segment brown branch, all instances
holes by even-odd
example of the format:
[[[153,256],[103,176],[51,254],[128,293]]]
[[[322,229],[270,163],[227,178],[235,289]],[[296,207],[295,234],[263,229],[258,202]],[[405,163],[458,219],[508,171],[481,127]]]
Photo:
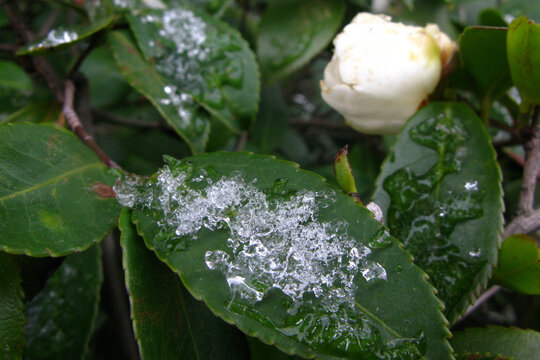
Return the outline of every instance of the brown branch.
[[[527,215],[533,211],[534,196],[537,180],[538,169],[540,165],[540,115],[534,119],[530,137],[524,145],[525,155],[525,159],[520,198],[518,206],[518,215]]]
[[[521,215],[514,218],[505,228],[502,236],[504,240],[505,239],[510,236],[518,233],[527,234],[532,232],[540,228],[540,208],[527,214]]]
[[[74,109],[73,101],[74,101],[75,86],[71,80],[66,80],[65,87],[63,113],[66,121],[72,130],[92,151],[96,153],[102,162],[109,167],[120,169],[122,168],[112,160],[97,144],[91,135],[88,134],[84,128],[77,114]]]
[[[54,69],[45,58],[37,56],[32,56],[32,62],[35,69],[45,80],[59,102],[63,102],[63,94],[61,81]],[[27,27],[26,23],[18,9],[13,2],[3,0],[1,3],[5,12],[8,17],[17,36],[25,43],[30,43],[35,40],[35,36]]]

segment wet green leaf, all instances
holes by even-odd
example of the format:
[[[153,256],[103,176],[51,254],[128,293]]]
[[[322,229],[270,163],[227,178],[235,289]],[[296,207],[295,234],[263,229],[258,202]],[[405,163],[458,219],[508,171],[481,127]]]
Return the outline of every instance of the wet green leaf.
[[[447,332],[439,303],[421,271],[411,263],[410,257],[365,208],[359,206],[339,189],[329,186],[319,176],[299,169],[296,164],[244,153],[214,153],[190,158],[180,161],[168,158],[169,165],[161,170],[155,180],[143,184],[129,177],[116,189],[117,197],[124,205],[135,207],[133,218],[147,245],[180,276],[186,287],[196,298],[204,300],[213,312],[228,322],[236,324],[242,331],[286,352],[323,359],[398,356],[403,359],[413,359],[423,354],[432,359],[452,359],[445,339]]]
[[[527,360],[536,359],[540,351],[540,333],[532,330],[523,330],[515,328],[507,328],[496,326],[490,326],[486,328],[469,328],[464,331],[456,332],[451,340],[451,344],[457,354],[470,353],[488,353],[494,355],[500,355],[518,360]]]
[[[129,34],[125,32],[115,31],[108,34],[107,38],[120,69],[130,84],[147,98],[188,145],[193,153],[199,153],[204,151],[210,129],[209,115],[197,104],[190,98],[183,98],[172,88],[167,85],[167,80],[162,77],[149,62],[145,60]]]
[[[492,101],[507,91],[512,85],[512,80],[506,55],[506,28],[474,27],[467,27],[459,39],[459,47],[461,58],[466,69],[475,81],[479,97],[482,102],[483,110],[487,116]]]
[[[20,359],[25,341],[24,334],[24,326],[26,322],[23,302],[24,295],[21,285],[21,279],[19,266],[13,257],[3,252],[0,252],[0,353],[0,359]]]
[[[139,46],[146,59],[155,64],[155,69],[166,81],[163,92],[171,91],[171,101],[178,98],[180,105],[185,97],[192,97],[211,114],[219,119],[235,133],[250,126],[256,113],[259,99],[259,74],[255,58],[248,45],[237,31],[221,21],[201,12],[193,11],[186,8],[178,7],[167,11],[155,11],[139,15],[130,15],[128,19]]]
[[[247,358],[243,335],[237,330],[213,315],[204,304],[194,299],[185,289],[177,275],[145,247],[143,239],[139,237],[134,226],[131,222],[131,211],[125,208],[120,215],[119,226],[122,233],[121,240],[127,288],[129,292],[135,333],[142,358],[149,360],[154,359],[177,359],[180,353],[184,359],[195,359],[238,360]]]
[[[83,252],[67,256],[62,264],[48,280],[44,289],[39,293],[27,304],[25,313],[28,321],[26,328],[26,345],[24,352],[24,359],[82,359],[87,349],[97,313],[100,294],[100,289],[103,276],[100,255],[97,245]]]
[[[345,10],[345,3],[341,0],[279,0],[270,2],[263,16],[257,41],[257,53],[263,75],[266,80],[271,81],[285,76],[297,70],[308,62],[317,54],[326,47],[339,29]]]
[[[391,234],[401,240],[415,259],[415,263],[428,273],[432,282],[439,292],[439,297],[446,305],[445,313],[452,324],[465,309],[471,297],[478,289],[479,285],[485,286],[496,260],[502,223],[502,193],[500,184],[501,178],[490,139],[482,122],[467,106],[455,103],[432,103],[421,110],[409,120],[398,136],[390,154],[384,162],[373,199],[382,209]]]
[[[525,235],[518,234],[507,238],[503,243],[499,253],[498,265],[494,272],[493,279],[494,282],[505,287],[525,294],[540,294],[540,250],[533,239]]]
[[[70,132],[52,126],[29,124],[0,125],[0,249],[15,254],[25,254],[35,256],[59,256],[86,249],[96,242],[101,240],[115,225],[119,207],[115,200],[109,197],[101,191],[115,182],[116,176],[109,173],[107,167],[100,162],[99,158]]]
[[[522,111],[527,111],[530,105],[540,104],[540,26],[523,16],[514,20],[509,26],[507,34],[507,55],[513,82],[518,89],[522,100]]]
[[[65,49],[80,41],[84,40],[107,28],[115,21],[115,17],[107,16],[108,17],[103,17],[88,25],[80,26],[68,26],[61,28],[51,29],[45,37],[33,43],[26,45],[17,51],[17,55],[22,55],[37,54],[52,50],[60,50]]]

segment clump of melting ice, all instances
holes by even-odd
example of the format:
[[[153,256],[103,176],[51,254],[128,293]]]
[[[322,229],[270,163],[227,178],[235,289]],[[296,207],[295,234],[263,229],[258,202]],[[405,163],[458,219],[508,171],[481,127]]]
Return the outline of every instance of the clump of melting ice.
[[[77,32],[71,30],[59,29],[54,29],[49,31],[45,38],[37,44],[30,45],[27,50],[31,50],[43,48],[49,48],[73,42],[77,40],[79,36],[78,36]]]
[[[247,183],[239,172],[214,182],[203,169],[196,178],[183,171],[174,171],[166,165],[159,173],[155,184],[145,185],[153,191],[142,191],[136,179],[128,179],[114,188],[119,202],[128,207],[152,208],[162,213],[161,230],[173,233],[178,237],[196,238],[196,234],[203,228],[214,230],[223,229],[228,231],[227,249],[207,251],[205,257],[207,268],[224,273],[233,296],[252,303],[262,300],[267,290],[277,288],[298,303],[303,302],[307,293],[321,300],[327,310],[332,311],[345,304],[354,308],[354,296],[356,291],[355,278],[358,274],[368,281],[387,278],[386,271],[381,265],[368,259],[371,250],[347,234],[348,223],[344,221],[322,221],[318,219],[319,204],[333,199],[334,193],[318,193],[311,191],[300,191],[285,197],[272,197],[255,187],[255,180]]]

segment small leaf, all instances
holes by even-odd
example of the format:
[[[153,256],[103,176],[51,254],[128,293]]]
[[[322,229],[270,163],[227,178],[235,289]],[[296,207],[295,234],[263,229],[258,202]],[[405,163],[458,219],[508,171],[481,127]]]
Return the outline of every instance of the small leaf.
[[[24,314],[24,307],[23,300],[24,296],[21,285],[21,279],[19,266],[12,256],[0,251],[0,342],[1,346],[0,351],[0,359],[20,359],[25,341],[24,328],[26,321]]]
[[[221,21],[201,12],[194,11],[181,7],[165,11],[154,11],[139,15],[127,16],[140,48],[146,59],[155,64],[155,69],[167,82],[166,86],[181,98],[188,96],[193,98],[211,114],[219,119],[234,132],[238,132],[249,127],[254,119],[259,99],[259,74],[255,58],[248,45],[237,31]]]
[[[71,255],[65,258],[64,262],[48,280],[44,289],[33,298],[27,305],[26,314],[28,321],[26,328],[27,343],[24,352],[24,359],[81,359],[86,352],[97,314],[101,284],[103,277],[101,266],[100,254],[96,245],[83,252]]]
[[[506,28],[474,27],[467,27],[459,39],[459,47],[462,60],[466,69],[471,75],[476,82],[478,95],[483,104],[483,111],[488,115],[491,102],[504,93],[512,86],[512,80],[510,74],[509,67],[506,55]]]
[[[239,360],[247,358],[242,334],[232,327],[216,317],[200,302],[196,300],[186,291],[177,275],[157,259],[154,253],[145,248],[143,239],[139,237],[134,226],[131,222],[131,211],[124,208],[119,219],[126,283],[130,298],[132,315],[136,339],[143,359],[175,359],[181,354],[182,358],[191,359]]]
[[[501,27],[507,27],[508,23],[505,20],[503,15],[499,9],[495,8],[486,8],[479,13],[478,17],[480,25],[484,26]]]
[[[525,235],[518,234],[507,238],[503,243],[499,253],[499,260],[498,265],[493,275],[492,281],[507,288],[526,294],[533,295],[540,295],[540,250],[533,239]]]
[[[382,209],[391,234],[401,240],[414,258],[416,264],[426,271],[446,306],[445,314],[452,324],[467,307],[470,298],[477,290],[479,285],[485,286],[496,259],[502,225],[502,193],[500,184],[501,178],[489,137],[480,119],[465,105],[454,103],[431,103],[413,116],[399,134],[390,154],[384,162],[373,199]]]
[[[339,28],[345,11],[345,3],[341,0],[279,0],[270,2],[262,18],[257,43],[257,54],[260,62],[263,75],[266,80],[271,81],[281,78],[297,70],[308,62],[317,54],[327,46]]]
[[[108,27],[115,21],[115,17],[108,16],[84,26],[73,26],[51,29],[45,37],[33,43],[26,45],[17,51],[17,55],[24,55],[37,54],[52,50],[60,50],[65,49],[80,41],[84,40],[92,36]]]
[[[519,91],[522,99],[522,112],[527,112],[529,107],[532,105],[540,104],[540,26],[523,16],[514,20],[509,26],[507,36],[507,53],[512,79]]]
[[[182,97],[175,88],[168,86],[166,80],[156,71],[152,65],[145,60],[128,33],[119,31],[109,32],[107,38],[116,60],[128,83],[147,98],[188,145],[193,153],[199,153],[204,151],[210,129],[210,122],[208,114],[190,98]]]
[[[456,332],[451,340],[451,344],[457,354],[472,353],[483,353],[495,355],[501,355],[505,357],[509,357],[515,360],[529,360],[536,359],[540,353],[540,333],[532,330],[523,330],[515,328],[507,328],[496,326],[490,326],[486,328],[469,328],[459,332]]]
[[[100,197],[93,189],[93,185],[100,184],[111,186],[116,179],[100,161],[98,157],[71,133],[53,126],[29,124],[0,125],[0,249],[15,254],[25,254],[33,256],[59,256],[86,249],[96,242],[101,240],[114,227],[120,207],[114,199]]]
[[[348,196],[327,185],[319,176],[299,169],[292,163],[244,153],[215,153],[193,157],[180,161],[168,158],[169,165],[163,168],[154,179],[144,183],[129,178],[115,188],[119,200],[125,205],[134,207],[133,218],[148,247],[180,276],[186,287],[196,298],[204,300],[211,310],[228,322],[236,324],[242,331],[284,351],[306,357],[355,359],[374,353],[390,357],[413,359],[423,354],[432,359],[452,359],[445,338],[447,334],[439,303],[421,271],[411,263],[410,257],[365,208],[359,206]]]

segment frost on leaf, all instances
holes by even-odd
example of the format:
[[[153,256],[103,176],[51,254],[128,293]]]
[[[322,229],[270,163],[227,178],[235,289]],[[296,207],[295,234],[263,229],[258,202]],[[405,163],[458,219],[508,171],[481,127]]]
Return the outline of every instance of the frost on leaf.
[[[418,354],[413,343],[417,340],[395,344],[385,343],[370,319],[357,309],[358,282],[386,281],[388,274],[382,265],[370,259],[371,249],[348,234],[348,223],[344,221],[323,221],[318,218],[320,209],[332,206],[336,199],[333,190],[318,192],[308,190],[284,191],[285,179],[277,179],[272,188],[262,190],[255,179],[247,181],[241,172],[234,172],[228,176],[210,175],[203,169],[194,171],[192,166],[177,162],[164,167],[158,173],[155,182],[144,182],[139,179],[128,178],[115,187],[118,200],[125,206],[149,210],[158,216],[159,233],[152,244],[168,253],[189,250],[190,244],[201,240],[198,235],[208,231],[226,233],[226,244],[223,248],[205,251],[204,267],[223,274],[230,290],[230,296],[225,305],[232,313],[263,319],[253,309],[268,296],[275,296],[276,291],[285,295],[286,309],[285,319],[279,323],[269,318],[259,321],[265,325],[305,343],[314,348],[330,343],[340,351],[359,353],[376,348],[384,355],[390,349],[410,347],[411,353]],[[312,312],[313,307],[318,310],[316,317]]]

